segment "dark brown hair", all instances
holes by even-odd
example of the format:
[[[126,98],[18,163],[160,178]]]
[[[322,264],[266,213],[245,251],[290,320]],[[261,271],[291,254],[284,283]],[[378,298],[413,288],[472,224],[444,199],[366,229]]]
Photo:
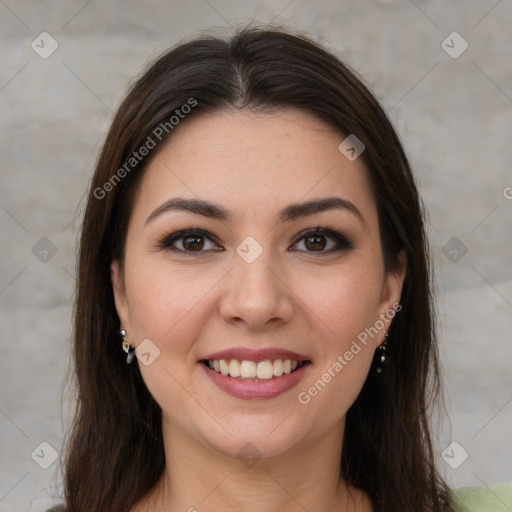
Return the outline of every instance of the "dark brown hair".
[[[238,108],[268,113],[284,108],[295,108],[315,115],[343,136],[354,134],[366,145],[363,157],[370,177],[378,209],[385,267],[389,271],[397,268],[399,250],[406,251],[407,267],[401,298],[402,311],[395,317],[389,332],[390,364],[380,376],[372,368],[361,392],[347,414],[340,476],[370,496],[375,512],[450,511],[449,490],[436,469],[429,417],[431,407],[441,402],[432,283],[422,204],[406,157],[397,134],[377,100],[352,70],[333,54],[304,35],[288,29],[252,26],[240,29],[230,39],[204,35],[174,47],[154,61],[131,88],[116,113],[102,149],[91,184],[81,231],[74,323],[74,368],[76,376],[77,408],[68,439],[64,470],[66,510],[70,512],[126,512],[156,484],[165,468],[160,409],[143,382],[137,364],[126,366],[118,334],[119,327],[110,280],[110,263],[115,259],[123,260],[124,244],[134,195],[145,168],[158,149],[134,165],[125,165],[164,122],[168,128],[162,141],[173,134],[168,120],[184,105],[196,102],[180,124],[201,113]]]

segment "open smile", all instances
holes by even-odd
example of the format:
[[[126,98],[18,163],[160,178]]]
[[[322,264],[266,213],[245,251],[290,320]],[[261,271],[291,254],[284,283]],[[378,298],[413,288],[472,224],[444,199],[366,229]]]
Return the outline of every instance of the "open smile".
[[[223,391],[238,398],[249,399],[266,399],[275,397],[294,387],[301,380],[311,364],[309,360],[300,361],[288,359],[283,359],[256,361],[244,359],[206,359],[200,361],[201,365],[209,378]]]

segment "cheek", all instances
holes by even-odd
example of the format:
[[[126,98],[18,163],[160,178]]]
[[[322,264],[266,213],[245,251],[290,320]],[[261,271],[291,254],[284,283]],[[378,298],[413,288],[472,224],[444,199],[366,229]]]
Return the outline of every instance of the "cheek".
[[[316,344],[317,363],[310,377],[298,390],[298,399],[299,403],[322,415],[327,423],[334,423],[346,412],[356,399],[366,379],[373,358],[376,342],[381,333],[375,326],[378,316],[382,276],[378,273],[379,265],[369,266],[362,264],[329,269],[329,279],[321,279],[319,273],[315,276],[309,275],[307,280],[302,280],[300,295],[309,299],[305,302],[308,310],[312,313],[309,318],[316,323]]]
[[[127,276],[127,291],[130,304],[130,314],[136,343],[149,338],[160,350],[159,355],[150,366],[146,366],[138,362],[142,376],[149,390],[164,412],[173,411],[173,417],[180,417],[191,429],[190,418],[190,398],[192,391],[185,392],[182,390],[191,390],[191,369],[196,363],[195,341],[201,336],[201,331],[207,319],[208,294],[218,281],[218,277],[206,272],[200,279],[196,270],[188,269],[181,270],[175,266],[152,262],[141,258],[139,262],[133,261],[131,274]]]
[[[356,263],[321,269],[308,273],[306,278],[302,275],[296,277],[296,287],[297,293],[303,300],[308,309],[315,314],[317,324],[322,327],[326,348],[341,350],[367,328],[373,326],[378,318],[378,314],[381,296],[382,275],[379,270],[380,266],[378,262],[373,263],[361,261]]]
[[[138,340],[149,338],[158,343],[168,343],[170,339],[174,340],[172,349],[179,349],[180,345],[179,341],[189,339],[193,336],[195,326],[200,327],[200,323],[196,317],[194,322],[189,321],[201,310],[200,304],[202,300],[214,287],[218,278],[209,274],[205,274],[200,278],[193,269],[182,269],[159,263],[152,262],[141,258],[140,262],[134,261],[131,274],[127,279],[127,292],[130,305],[130,314],[132,321],[132,325]]]

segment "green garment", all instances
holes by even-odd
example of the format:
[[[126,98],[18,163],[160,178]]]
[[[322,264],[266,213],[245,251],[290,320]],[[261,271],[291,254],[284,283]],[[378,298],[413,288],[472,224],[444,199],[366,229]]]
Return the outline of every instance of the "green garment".
[[[454,501],[454,508],[459,512],[512,512],[512,483],[501,483],[492,487],[479,486],[477,487],[460,487],[452,490],[452,494]]]

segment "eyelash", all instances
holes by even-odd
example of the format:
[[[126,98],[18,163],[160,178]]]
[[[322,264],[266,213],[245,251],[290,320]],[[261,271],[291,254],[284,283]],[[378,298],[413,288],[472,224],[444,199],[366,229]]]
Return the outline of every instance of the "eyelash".
[[[314,236],[325,236],[323,237],[334,239],[337,245],[329,250],[313,251],[302,250],[302,252],[325,254],[351,249],[355,246],[346,236],[334,230],[324,227],[319,226],[315,228],[311,228],[300,233],[292,244],[295,245],[303,239]],[[195,236],[200,236],[208,239],[216,244],[218,243],[211,234],[201,229],[194,228],[179,231],[165,236],[158,241],[158,248],[169,250],[189,256],[199,253],[209,252],[216,249],[193,251],[188,251],[171,246],[175,242],[182,239]]]

